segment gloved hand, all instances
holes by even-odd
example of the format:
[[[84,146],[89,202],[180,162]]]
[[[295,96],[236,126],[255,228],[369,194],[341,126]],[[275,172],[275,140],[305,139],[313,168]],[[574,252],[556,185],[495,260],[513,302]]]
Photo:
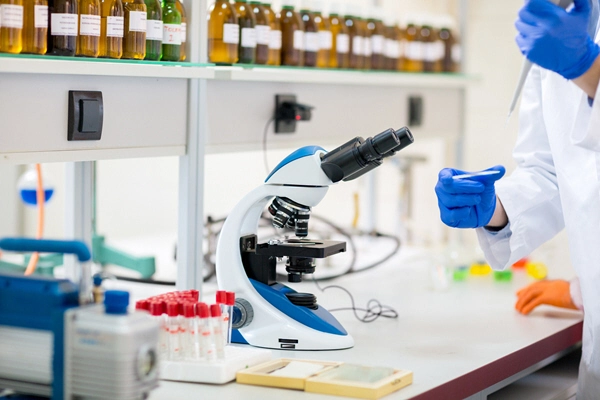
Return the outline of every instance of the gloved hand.
[[[452,179],[456,175],[466,174],[469,172],[446,168],[440,171],[438,182],[435,188],[442,221],[448,226],[458,228],[475,228],[487,225],[493,216],[496,205],[496,197],[494,183],[505,175],[505,170],[504,166],[496,166],[487,170],[501,172],[494,175],[480,176],[464,179]]]
[[[570,292],[570,282],[562,280],[549,280],[536,282],[518,291],[517,294],[518,299],[515,308],[521,313],[527,315],[535,308],[542,304],[551,305],[558,307],[578,310],[572,300]]]
[[[574,7],[568,12],[547,0],[527,0],[524,6],[519,13],[519,17],[515,24],[519,33],[516,38],[517,43],[522,53],[532,62],[546,69],[556,72],[567,79],[574,79],[584,74],[591,66],[600,53],[600,48],[590,37],[587,31],[591,8],[590,0],[574,0]]]

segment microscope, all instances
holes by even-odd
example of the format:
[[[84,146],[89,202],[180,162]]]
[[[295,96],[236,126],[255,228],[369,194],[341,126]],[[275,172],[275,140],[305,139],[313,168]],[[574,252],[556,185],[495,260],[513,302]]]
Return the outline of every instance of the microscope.
[[[365,139],[357,137],[329,152],[318,146],[309,146],[298,149],[280,162],[261,185],[245,196],[235,207],[226,220],[221,231],[216,254],[216,272],[219,289],[237,293],[232,316],[232,342],[273,349],[302,350],[334,350],[354,347],[354,340],[337,320],[323,307],[318,304],[314,295],[309,293],[299,293],[276,280],[277,259],[285,259],[288,282],[301,282],[303,275],[315,273],[315,259],[328,257],[346,250],[346,242],[307,239],[311,208],[319,204],[326,194],[330,185],[343,181],[351,181],[380,166],[385,158],[392,156],[413,142],[414,138],[407,127],[397,130],[389,129],[371,138]],[[259,220],[268,203],[274,227],[294,229],[296,237],[258,243],[257,233]]]

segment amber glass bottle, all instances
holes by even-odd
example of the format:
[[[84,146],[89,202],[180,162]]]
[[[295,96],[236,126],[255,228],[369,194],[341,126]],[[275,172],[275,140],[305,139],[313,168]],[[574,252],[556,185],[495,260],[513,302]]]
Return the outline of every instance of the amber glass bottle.
[[[371,33],[368,28],[368,20],[364,18],[360,17],[358,19],[358,23],[363,35],[363,65],[362,69],[369,70],[371,69],[372,45],[371,37]]]
[[[208,13],[208,58],[211,63],[215,63],[232,64],[238,62],[239,27],[237,15],[233,5],[227,0],[218,0],[210,6]]]
[[[125,14],[124,25],[125,23],[123,58],[128,59],[138,59],[140,60],[145,58],[146,48],[147,10],[144,0],[124,0],[123,2]]]
[[[124,21],[124,12],[123,5],[121,0],[102,0],[101,5],[101,33],[99,49],[99,57],[119,59],[122,57],[123,49]]]
[[[356,7],[350,5],[345,16],[345,23],[348,31],[350,47],[349,66],[352,69],[362,69],[364,66],[364,34],[359,19],[356,15]]]
[[[441,72],[441,55],[439,51],[437,36],[437,32],[433,28],[430,23],[425,23],[421,28],[420,33],[423,50],[423,72]]]
[[[269,59],[269,48],[271,28],[265,7],[258,1],[251,1],[250,5],[256,17],[256,34],[257,38],[256,57],[256,63],[263,65],[267,64]]]
[[[24,7],[23,0],[0,0],[0,52],[11,53],[16,54],[21,53],[23,46]]]
[[[440,19],[440,28],[438,32],[438,36],[443,45],[444,52],[443,50],[442,68],[444,72],[459,72],[460,68],[460,45],[453,32],[454,23],[452,19],[448,17],[444,17]]]
[[[187,58],[187,13],[182,1],[183,0],[177,0],[176,5],[177,9],[181,15],[181,41],[180,56],[179,61],[185,61]]]
[[[328,68],[330,63],[329,58],[333,43],[332,35],[328,18],[322,15],[322,2],[313,1],[314,18],[316,23],[319,37],[319,49],[317,55],[317,68]]]
[[[295,66],[303,66],[304,33],[304,27],[303,22],[299,14],[295,10],[294,12],[293,0],[282,0],[282,9],[279,17],[282,33],[282,65]]]
[[[146,7],[146,52],[145,59],[148,60],[157,61],[161,59],[162,53],[162,44],[164,32],[163,31],[163,14],[162,5],[160,0],[144,0]]]
[[[397,57],[395,61],[395,71],[404,71],[405,69],[404,65],[406,60],[405,51],[406,47],[405,30],[401,28],[399,24],[393,26],[396,46],[396,50],[395,53]]]
[[[270,27],[269,50],[268,65],[277,66],[281,64],[281,58],[282,36],[280,24],[278,17],[272,9],[270,3],[265,3],[261,3]]]
[[[78,31],[78,0],[49,0],[50,25],[49,32],[50,36],[48,42],[48,53],[53,55],[64,56],[74,56],[76,50]]]
[[[405,48],[404,71],[411,72],[423,72],[423,50],[421,34],[420,33],[421,29],[412,22],[407,25],[405,33]]]
[[[319,37],[318,28],[313,13],[307,8],[302,7],[300,13],[304,26],[304,66],[309,67],[316,67],[317,63],[317,56],[319,49]]]
[[[39,54],[45,54],[47,50],[48,16],[48,0],[26,0],[24,8],[23,33],[23,46],[22,53]]]
[[[329,66],[332,68],[348,68],[349,64],[349,41],[348,30],[345,24],[344,18],[342,17],[340,12],[341,6],[340,2],[332,2],[329,16],[330,28],[332,35],[332,48],[330,54]]]
[[[255,63],[256,57],[256,32],[255,28],[256,24],[256,18],[251,6],[248,5],[247,0],[236,0],[234,5],[238,19],[238,23],[240,27],[239,56],[238,62],[249,64]]]
[[[79,0],[78,10],[79,12],[79,34],[77,42],[76,53],[77,56],[93,57],[98,57],[99,53],[99,45],[101,33],[101,21],[100,0]]]
[[[371,68],[374,70],[381,70],[385,69],[385,52],[386,28],[381,19],[382,9],[375,9],[372,16],[368,20],[367,26],[370,36],[372,49],[371,62]]]

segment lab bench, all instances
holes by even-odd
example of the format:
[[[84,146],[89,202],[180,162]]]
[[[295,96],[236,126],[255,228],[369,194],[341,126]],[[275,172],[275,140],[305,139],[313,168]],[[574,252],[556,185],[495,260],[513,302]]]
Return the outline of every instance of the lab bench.
[[[382,266],[372,270],[347,276],[334,281],[321,283],[322,288],[332,284],[344,286],[354,294],[357,307],[363,307],[372,297],[398,311],[398,319],[381,318],[371,323],[360,323],[349,311],[335,312],[336,316],[356,341],[352,349],[337,351],[304,352],[274,351],[273,358],[290,358],[335,361],[364,365],[392,367],[411,370],[414,374],[414,384],[386,397],[390,399],[464,399],[482,400],[506,386],[541,369],[577,348],[581,340],[582,330],[582,313],[542,306],[528,316],[519,315],[514,308],[516,290],[531,282],[524,271],[515,271],[512,282],[496,282],[491,275],[478,277],[470,276],[466,282],[451,282],[447,290],[434,290],[431,281],[426,253],[404,249],[399,255]],[[187,398],[220,399],[301,399],[340,398],[279,389],[244,385],[233,383],[220,386],[161,381],[160,387],[150,395],[150,400],[163,400]],[[312,292],[328,310],[351,305],[349,297],[339,289],[331,288],[321,292],[312,281],[294,285],[295,290]]]

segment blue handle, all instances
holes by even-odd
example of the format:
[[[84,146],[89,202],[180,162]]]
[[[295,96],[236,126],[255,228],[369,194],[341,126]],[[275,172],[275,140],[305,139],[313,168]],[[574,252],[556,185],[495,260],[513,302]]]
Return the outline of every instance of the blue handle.
[[[76,254],[80,262],[89,261],[91,258],[91,254],[86,244],[80,241],[41,240],[36,239],[16,238],[7,238],[3,239],[0,239],[0,249],[17,252],[42,252],[68,254]]]

